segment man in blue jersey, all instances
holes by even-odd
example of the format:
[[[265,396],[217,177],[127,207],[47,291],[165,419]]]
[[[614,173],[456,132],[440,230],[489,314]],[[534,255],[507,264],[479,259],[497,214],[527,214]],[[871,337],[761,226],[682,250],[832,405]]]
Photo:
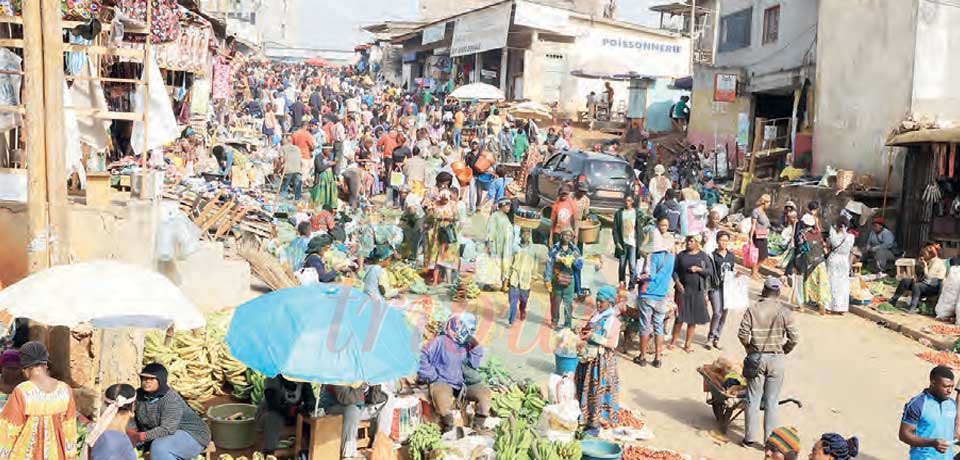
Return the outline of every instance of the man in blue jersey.
[[[930,386],[918,395],[911,399],[905,406],[899,432],[899,439],[910,447],[910,460],[949,460],[954,458],[953,446],[957,413],[957,403],[951,397],[955,387],[954,375],[950,368],[943,366],[937,366],[930,372]]]

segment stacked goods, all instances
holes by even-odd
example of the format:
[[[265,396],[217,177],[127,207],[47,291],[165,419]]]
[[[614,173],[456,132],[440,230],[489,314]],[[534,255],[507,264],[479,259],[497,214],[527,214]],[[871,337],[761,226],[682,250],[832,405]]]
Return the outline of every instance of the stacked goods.
[[[202,403],[218,395],[224,395],[224,383],[229,384],[235,397],[244,401],[253,391],[254,384],[246,367],[230,355],[224,340],[230,317],[229,313],[216,313],[207,317],[206,329],[176,333],[168,340],[165,331],[150,331],[145,335],[144,356],[144,363],[156,362],[165,365],[169,374],[169,384],[196,410],[202,413]]]
[[[431,452],[437,448],[441,442],[441,433],[438,425],[431,423],[423,423],[418,426],[408,439],[408,447],[411,460],[423,460],[429,457]]]
[[[535,422],[539,419],[544,407],[546,406],[546,401],[543,397],[540,388],[536,385],[531,383],[526,385],[524,389],[517,385],[513,385],[505,392],[495,394],[492,401],[492,408],[495,414],[501,417],[517,416],[531,423]]]
[[[557,441],[553,442],[537,437],[533,430],[533,426],[525,420],[511,417],[502,421],[497,429],[494,444],[494,449],[497,454],[497,458],[524,460],[579,460],[582,456],[580,445],[576,440],[566,443]]]
[[[408,264],[402,262],[398,262],[391,265],[387,271],[392,288],[400,290],[406,289],[418,282],[423,282],[422,278],[415,269]]]
[[[478,286],[473,281],[472,275],[466,274],[459,274],[453,286],[452,293],[452,300],[459,302],[476,299],[480,296],[481,292]]]

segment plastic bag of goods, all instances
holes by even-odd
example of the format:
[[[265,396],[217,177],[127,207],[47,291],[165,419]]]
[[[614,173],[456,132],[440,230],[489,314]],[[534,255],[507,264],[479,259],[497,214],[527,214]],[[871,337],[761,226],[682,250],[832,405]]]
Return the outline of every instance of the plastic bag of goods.
[[[443,452],[442,457],[445,460],[496,460],[496,454],[493,448],[494,442],[493,438],[485,436],[469,436],[453,441],[443,441],[440,446],[439,450]]]
[[[568,442],[572,440],[579,426],[579,419],[581,415],[579,404],[577,401],[569,401],[561,404],[554,404],[544,407],[538,424],[537,431],[543,436],[552,441],[559,441]]]
[[[165,201],[161,203],[160,217],[157,227],[157,240],[156,247],[158,260],[167,261],[184,258],[198,249],[201,235],[200,229],[178,208],[178,202]]]
[[[487,255],[481,255],[477,258],[476,269],[476,273],[473,280],[479,285],[498,286],[501,284],[501,267],[497,260]]]
[[[393,401],[393,412],[392,423],[390,431],[390,438],[397,442],[404,442],[415,430],[423,421],[423,407],[420,398],[413,396],[397,397]]]
[[[579,336],[571,330],[566,328],[558,333],[554,333],[551,338],[551,347],[555,354],[563,356],[577,356],[577,346],[579,342]]]
[[[935,308],[935,311],[937,319],[944,319],[955,316],[957,312],[957,305],[960,300],[960,266],[955,266],[950,268],[947,278],[943,282],[939,298]]]
[[[738,275],[734,271],[729,271],[724,275],[723,284],[723,305],[725,310],[745,310],[749,305],[749,289],[747,277]]]
[[[572,401],[576,401],[576,387],[569,375],[565,375],[551,374],[549,378],[548,387],[548,401],[552,404],[560,404]]]

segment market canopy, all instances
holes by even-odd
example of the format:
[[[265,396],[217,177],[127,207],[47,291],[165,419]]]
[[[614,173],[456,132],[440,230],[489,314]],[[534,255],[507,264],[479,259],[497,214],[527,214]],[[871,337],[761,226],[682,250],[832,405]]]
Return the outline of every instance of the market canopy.
[[[889,146],[907,146],[912,144],[925,143],[960,143],[960,127],[953,128],[933,129],[921,129],[897,134],[889,138],[886,145]]]
[[[189,330],[204,326],[205,320],[202,314],[177,286],[160,273],[145,267],[112,261],[90,262],[55,266],[32,275],[0,291],[0,308],[14,316],[27,318],[51,326],[74,327],[81,324],[88,323],[100,328],[131,327],[164,329],[172,324],[177,330]]]
[[[402,311],[348,286],[321,284],[282,289],[260,296],[238,307],[235,311],[225,340],[233,356],[249,367],[267,376],[283,375],[293,379],[324,384],[383,383],[412,374],[418,368],[420,332],[407,322]]]
[[[452,92],[449,96],[460,100],[471,100],[483,102],[487,102],[500,101],[505,99],[504,93],[497,87],[484,83],[474,83],[459,87]]]
[[[552,119],[553,116],[551,108],[541,103],[530,101],[526,101],[514,105],[506,110],[511,115],[518,118],[541,120],[547,120]]]

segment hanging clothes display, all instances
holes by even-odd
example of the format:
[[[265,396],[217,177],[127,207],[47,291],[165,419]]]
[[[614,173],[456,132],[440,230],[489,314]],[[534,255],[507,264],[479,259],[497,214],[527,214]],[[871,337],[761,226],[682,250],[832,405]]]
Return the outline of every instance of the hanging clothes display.
[[[151,9],[152,43],[166,43],[178,38],[181,30],[179,7],[176,0],[117,0],[116,11],[134,21],[146,24],[146,14],[148,1]],[[126,33],[123,40],[133,42],[145,42],[145,35]]]
[[[21,85],[22,81],[21,70],[22,59],[7,48],[0,48],[0,70],[5,71],[0,76],[0,104],[8,106],[18,106],[20,102]],[[0,131],[7,131],[21,124],[20,114],[13,112],[0,113]]]
[[[148,150],[158,148],[176,139],[180,134],[180,130],[173,112],[172,104],[166,90],[160,70],[155,60],[151,58],[147,70],[147,76],[149,83],[149,94],[146,112],[149,121],[146,146]],[[144,146],[144,125],[142,121],[135,121],[131,141],[133,150],[138,154],[142,153]],[[134,96],[134,112],[144,112],[143,102],[143,86],[138,86]]]
[[[61,0],[62,19],[69,20],[82,21],[91,19],[99,16],[101,8],[101,0]],[[19,14],[22,10],[22,0],[0,0],[0,14],[5,15],[10,15]]]
[[[212,99],[219,100],[229,99],[230,94],[232,87],[231,82],[232,68],[230,65],[219,62],[213,67],[213,82]]]

